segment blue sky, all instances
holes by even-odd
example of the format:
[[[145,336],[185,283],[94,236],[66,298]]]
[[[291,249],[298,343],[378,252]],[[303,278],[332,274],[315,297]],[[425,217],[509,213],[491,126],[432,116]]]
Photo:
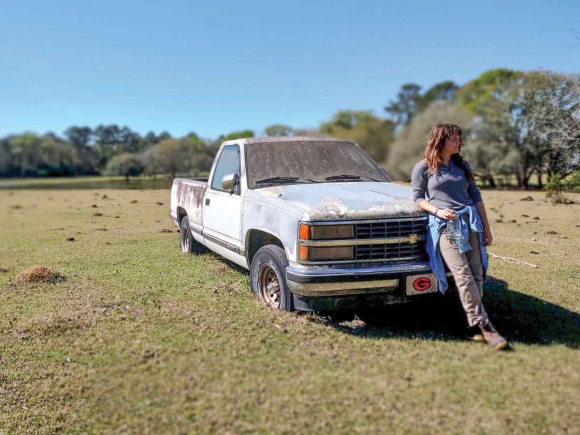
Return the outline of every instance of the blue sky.
[[[489,69],[499,67],[527,70],[540,68],[570,73],[580,69],[580,1],[495,1],[477,2],[296,0],[292,1],[121,1],[10,1],[0,1],[0,136],[25,131],[62,133],[70,125],[120,124],[141,132],[167,130],[176,137],[194,131],[206,139],[247,127],[259,133],[270,124],[283,123],[296,127],[315,127],[339,109],[370,109],[383,117],[383,106],[395,97],[402,83],[415,82],[426,88],[447,78],[462,84]]]

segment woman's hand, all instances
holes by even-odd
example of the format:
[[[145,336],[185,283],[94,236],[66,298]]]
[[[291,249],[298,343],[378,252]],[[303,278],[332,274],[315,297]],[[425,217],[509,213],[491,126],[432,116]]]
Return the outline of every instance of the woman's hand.
[[[487,247],[492,245],[493,238],[489,227],[485,227],[484,229],[483,240],[483,245]]]
[[[456,213],[451,209],[442,209],[444,210],[440,210],[437,212],[437,216],[440,218],[447,220],[455,219],[456,217]]]

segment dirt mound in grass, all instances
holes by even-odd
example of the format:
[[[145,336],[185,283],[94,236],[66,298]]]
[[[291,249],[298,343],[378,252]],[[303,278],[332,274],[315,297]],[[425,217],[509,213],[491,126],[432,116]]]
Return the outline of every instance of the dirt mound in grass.
[[[48,267],[43,265],[36,265],[28,269],[27,269],[15,277],[11,282],[16,285],[34,283],[39,283],[44,282],[53,283],[64,280],[64,276],[52,270]]]

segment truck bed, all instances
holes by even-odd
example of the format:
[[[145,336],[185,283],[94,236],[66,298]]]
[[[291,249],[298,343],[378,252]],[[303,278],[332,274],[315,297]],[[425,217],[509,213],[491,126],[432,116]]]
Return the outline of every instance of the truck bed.
[[[191,224],[198,227],[202,227],[202,215],[203,199],[208,186],[208,178],[175,178],[171,190],[171,217],[178,224],[179,216],[178,207],[184,208],[189,218]]]

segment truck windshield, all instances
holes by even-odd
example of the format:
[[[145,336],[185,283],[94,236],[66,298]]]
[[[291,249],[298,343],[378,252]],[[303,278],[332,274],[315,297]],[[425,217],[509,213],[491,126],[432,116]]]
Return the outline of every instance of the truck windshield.
[[[295,184],[302,183],[306,180],[313,182],[327,183],[334,182],[367,182],[372,181],[389,182],[388,177],[359,146],[351,142],[331,141],[293,141],[258,143],[246,145],[246,162],[248,185],[250,189],[266,187],[276,184]]]

